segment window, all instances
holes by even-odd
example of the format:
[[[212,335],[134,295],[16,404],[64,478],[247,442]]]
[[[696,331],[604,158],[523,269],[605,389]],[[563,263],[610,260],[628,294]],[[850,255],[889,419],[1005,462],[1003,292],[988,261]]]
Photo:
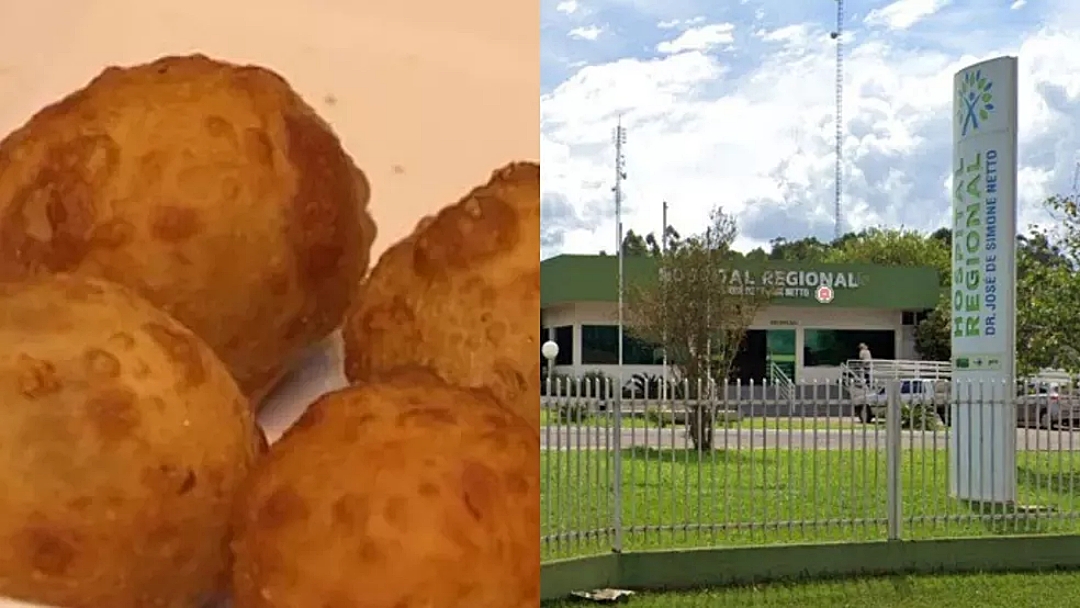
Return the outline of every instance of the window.
[[[902,311],[902,325],[907,326],[916,326],[928,317],[928,316],[931,311],[924,310],[920,311]]]
[[[624,363],[632,365],[659,365],[663,363],[663,356],[662,349],[655,345],[637,338],[624,332]]]
[[[794,380],[796,376],[796,330],[790,329],[766,330],[767,363],[771,364],[767,369],[768,377],[774,380],[776,379],[771,365],[776,365],[790,380]],[[747,345],[753,334],[753,330],[747,332]]]
[[[766,335],[766,342],[769,355],[774,357],[778,356],[785,357],[791,357],[793,361],[796,351],[796,330],[775,330],[769,329]]]
[[[924,390],[925,386],[923,382],[912,380],[905,380],[901,382],[900,393],[903,394],[921,394],[925,392]]]
[[[618,364],[618,326],[612,325],[583,325],[581,329],[582,349],[582,364]],[[662,354],[656,346],[630,335],[624,327],[623,338],[623,363],[630,365],[645,365],[660,364],[662,360]]]
[[[874,359],[894,359],[895,349],[895,332],[891,330],[852,330],[806,329],[804,337],[804,367],[838,366],[850,359],[858,359],[858,344],[865,343],[869,348]]]
[[[554,328],[554,340],[560,349],[555,359],[555,365],[573,365],[573,353],[574,347],[573,330],[573,326],[568,325]]]

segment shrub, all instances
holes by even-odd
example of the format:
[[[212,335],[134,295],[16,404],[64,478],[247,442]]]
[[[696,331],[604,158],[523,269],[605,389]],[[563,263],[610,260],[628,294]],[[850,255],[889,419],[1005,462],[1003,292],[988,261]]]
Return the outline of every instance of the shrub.
[[[662,409],[658,407],[649,407],[645,412],[644,418],[650,427],[659,428],[666,428],[675,424],[675,415],[673,411]]]
[[[935,407],[930,404],[903,404],[901,408],[901,428],[907,430],[935,430],[940,428],[941,422]]]
[[[585,421],[589,415],[589,411],[587,405],[581,402],[567,402],[559,405],[557,411],[557,419],[560,424],[579,424]]]
[[[661,396],[661,389],[663,384],[663,380],[660,376],[649,374],[635,374],[628,385],[624,387],[624,398],[643,399],[659,399]]]

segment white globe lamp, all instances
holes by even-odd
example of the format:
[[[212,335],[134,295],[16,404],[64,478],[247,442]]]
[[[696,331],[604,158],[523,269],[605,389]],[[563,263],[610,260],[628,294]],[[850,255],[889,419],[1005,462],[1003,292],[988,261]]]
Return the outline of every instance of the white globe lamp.
[[[541,353],[547,361],[547,373],[548,389],[550,392],[550,384],[552,377],[555,360],[559,352],[559,347],[556,342],[549,340],[542,344]]]
[[[550,365],[558,355],[559,351],[559,347],[556,342],[549,340],[544,342],[541,348],[541,353],[548,361]]]

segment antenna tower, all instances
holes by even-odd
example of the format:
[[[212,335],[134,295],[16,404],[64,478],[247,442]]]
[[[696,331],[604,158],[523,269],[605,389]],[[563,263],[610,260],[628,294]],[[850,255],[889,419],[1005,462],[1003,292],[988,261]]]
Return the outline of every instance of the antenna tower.
[[[843,189],[843,40],[844,0],[836,0],[836,26],[830,36],[835,42],[836,47],[835,66],[835,175],[834,207],[835,238],[839,239],[843,234],[842,195]]]
[[[1077,161],[1075,165],[1072,187],[1071,194],[1072,198],[1076,201],[1080,195],[1080,161]]]
[[[613,134],[613,139],[615,146],[615,180],[613,189],[615,200],[615,205],[618,243],[617,241],[618,252],[622,250],[622,229],[621,218],[623,194],[622,191],[622,182],[626,179],[625,160],[623,153],[623,148],[626,143],[626,129],[621,126],[621,117]]]

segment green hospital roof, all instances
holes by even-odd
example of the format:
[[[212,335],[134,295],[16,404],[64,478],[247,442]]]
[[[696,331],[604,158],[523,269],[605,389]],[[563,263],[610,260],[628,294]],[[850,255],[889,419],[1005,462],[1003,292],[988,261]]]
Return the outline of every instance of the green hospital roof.
[[[758,283],[775,278],[782,282],[796,278],[795,288],[784,288],[784,294],[773,298],[775,305],[821,306],[814,296],[813,278],[822,276],[853,278],[857,286],[835,288],[831,306],[904,310],[932,309],[936,304],[941,292],[936,270],[930,267],[911,267],[858,264],[830,264],[774,261],[760,262],[732,262],[730,270],[750,277]],[[541,307],[574,302],[616,302],[618,298],[618,258],[614,256],[586,255],[558,255],[541,262]],[[624,278],[627,286],[639,281],[656,281],[656,259],[640,256],[624,256]]]

